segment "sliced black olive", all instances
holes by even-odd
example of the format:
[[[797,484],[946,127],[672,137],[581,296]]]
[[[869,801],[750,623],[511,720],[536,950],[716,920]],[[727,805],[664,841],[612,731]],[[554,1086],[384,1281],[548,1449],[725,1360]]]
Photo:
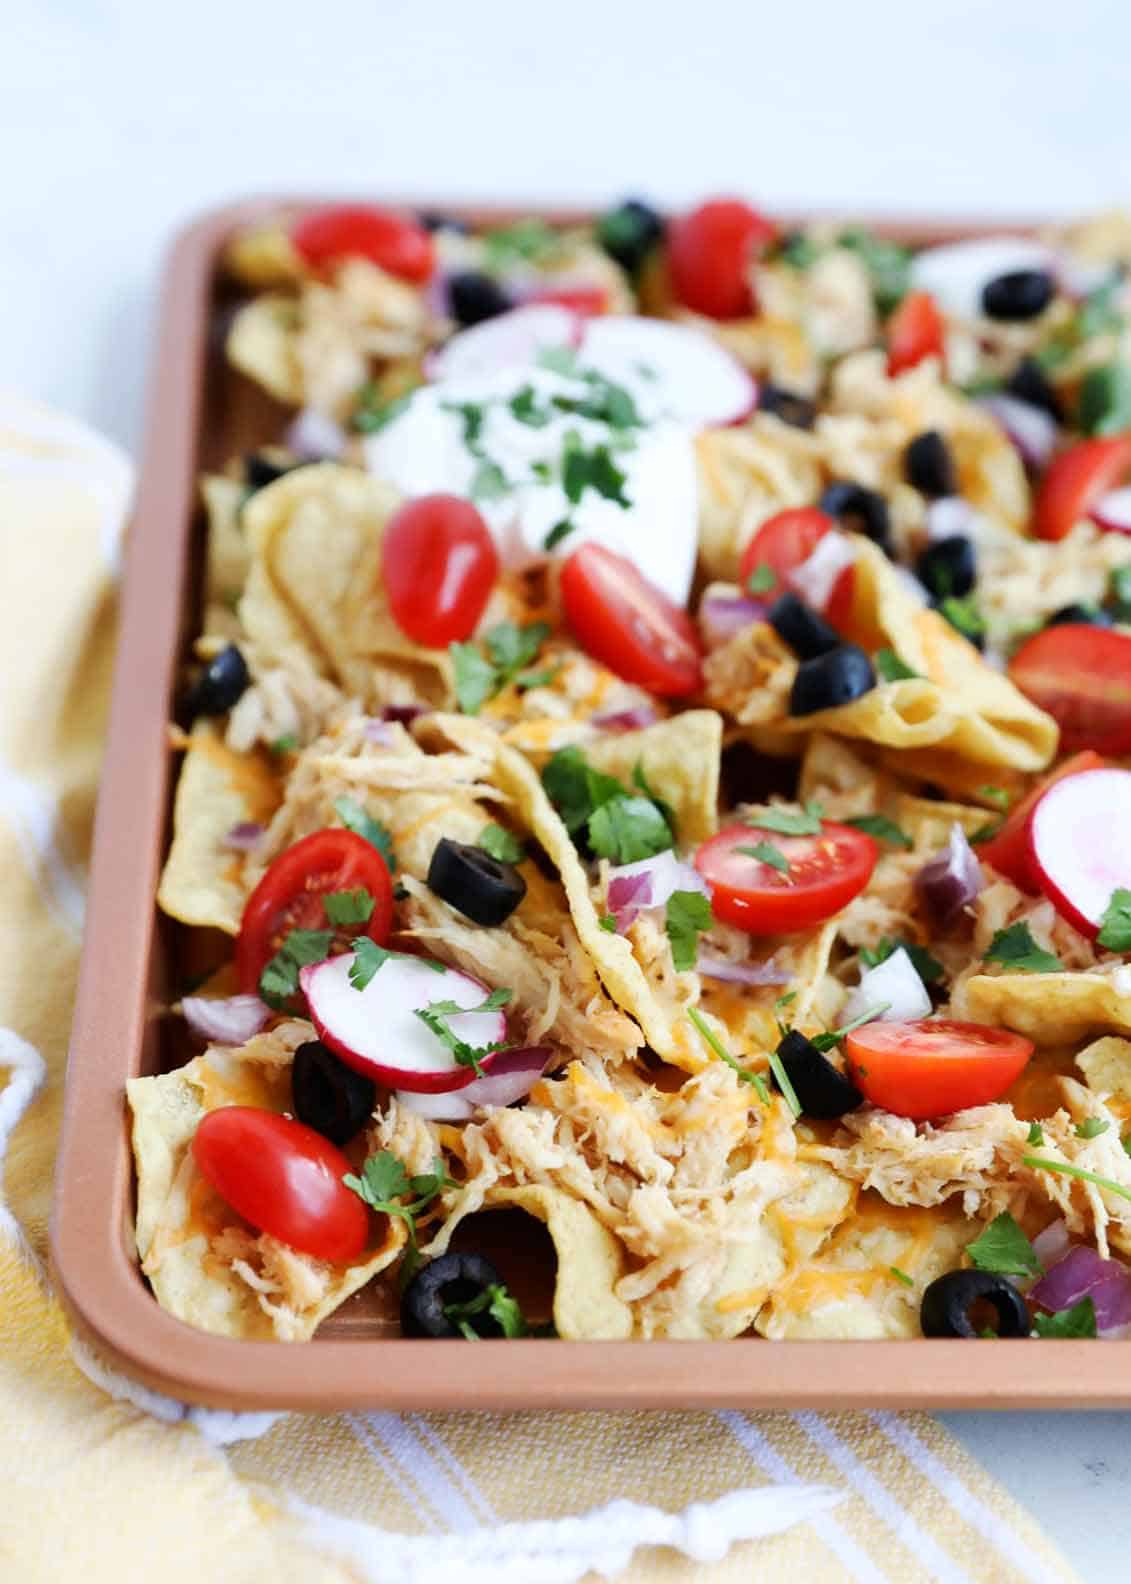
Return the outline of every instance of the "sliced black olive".
[[[838,647],[842,640],[834,628],[792,592],[785,592],[776,600],[767,613],[767,620],[781,638],[801,660],[809,660]]]
[[[957,494],[957,476],[952,456],[945,440],[938,430],[928,430],[915,437],[907,446],[904,457],[905,475],[909,483],[931,500]]]
[[[464,271],[451,276],[448,281],[448,299],[453,318],[462,326],[470,326],[502,314],[514,306],[513,298],[497,281],[485,273],[474,271]]]
[[[317,1040],[303,1043],[294,1053],[291,1077],[294,1114],[298,1120],[338,1145],[345,1144],[364,1128],[373,1113],[376,1100],[376,1086],[369,1078],[347,1066]]]
[[[444,1313],[446,1307],[469,1304],[482,1296],[490,1286],[502,1286],[500,1274],[489,1260],[480,1254],[448,1252],[422,1266],[407,1285],[402,1296],[400,1316],[402,1333],[407,1337],[454,1338],[462,1335],[457,1323]],[[468,1317],[468,1322],[480,1337],[498,1337],[504,1335],[501,1328],[486,1309]]]
[[[185,696],[182,709],[190,721],[199,716],[215,716],[225,713],[232,708],[249,686],[250,678],[247,666],[241,651],[236,644],[229,644],[212,659]]]
[[[434,849],[428,872],[427,883],[433,892],[476,923],[495,927],[506,920],[523,899],[527,889],[525,880],[513,865],[498,860],[479,846],[464,844],[443,837]]]
[[[782,1039],[777,1048],[777,1054],[792,1085],[803,1114],[815,1119],[832,1120],[858,1108],[864,1097],[851,1081],[831,1063],[823,1053],[799,1031],[791,1030]]]
[[[417,217],[420,225],[430,232],[445,230],[461,234],[467,234],[469,230],[468,224],[455,218],[436,211],[420,211]]]
[[[598,222],[596,229],[597,239],[604,250],[630,275],[635,275],[664,236],[665,225],[662,217],[653,207],[640,200],[629,198],[604,214]]]
[[[917,559],[915,570],[917,576],[932,595],[941,598],[951,596],[962,597],[971,592],[976,582],[976,556],[972,540],[965,535],[957,534],[936,541],[928,546]]]
[[[1047,271],[1032,269],[1007,272],[988,281],[982,291],[982,309],[987,316],[1002,321],[1025,321],[1036,317],[1049,305],[1056,291],[1055,281]]]
[[[813,428],[816,416],[816,404],[808,398],[768,381],[759,386],[757,409],[772,414],[791,426],[806,430]]]
[[[1109,627],[1114,625],[1114,616],[1109,612],[1091,604],[1074,603],[1061,608],[1048,617],[1046,625],[1075,624],[1091,625]]]
[[[291,461],[281,462],[256,451],[245,455],[243,459],[244,480],[250,491],[257,491],[280,478],[300,464]]]
[[[847,530],[860,533],[872,540],[890,556],[892,547],[889,510],[884,496],[855,482],[838,479],[827,486],[818,503],[819,509],[836,518]]]
[[[790,695],[790,715],[802,716],[848,703],[872,690],[876,685],[876,677],[870,660],[866,653],[856,645],[841,642],[838,647],[812,659],[803,661],[799,667]]]
[[[1058,422],[1062,422],[1064,415],[1063,405],[1040,365],[1035,359],[1026,357],[1020,362],[1005,385],[1006,393],[1046,412]]]
[[[932,1281],[924,1291],[919,1314],[923,1336],[976,1338],[982,1329],[974,1326],[969,1312],[978,1300],[989,1304],[997,1315],[996,1335],[1005,1338],[1027,1337],[1031,1329],[1029,1312],[1024,1298],[1016,1286],[1005,1277],[991,1272],[972,1269],[949,1272]]]

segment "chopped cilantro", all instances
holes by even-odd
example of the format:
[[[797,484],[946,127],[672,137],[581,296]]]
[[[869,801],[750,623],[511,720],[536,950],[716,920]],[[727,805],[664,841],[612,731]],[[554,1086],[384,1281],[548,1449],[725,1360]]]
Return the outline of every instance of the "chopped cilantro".
[[[478,846],[503,863],[517,864],[526,857],[525,845],[512,833],[496,823],[489,823],[481,832],[478,839]]]
[[[875,948],[862,948],[859,954],[862,962],[868,968],[877,966],[888,959],[899,948],[906,952],[921,980],[927,985],[941,981],[945,976],[945,968],[926,948],[901,938],[894,940],[884,936]]]
[[[575,430],[569,430],[564,437],[561,470],[563,491],[571,504],[578,505],[587,487],[622,507],[629,507],[632,501],[624,494],[625,474],[615,465],[608,445],[598,444],[587,450]]]
[[[472,1318],[487,1313],[507,1339],[527,1336],[527,1326],[519,1305],[503,1284],[490,1284],[483,1292],[467,1302],[443,1305],[443,1316],[458,1329],[467,1340],[479,1340],[482,1336],[471,1323]]]
[[[790,869],[789,860],[779,847],[769,842],[760,842],[753,845],[740,845],[735,847],[734,851],[750,856],[788,877]]]
[[[1119,307],[1119,297],[1120,279],[1114,279],[1103,283],[1088,294],[1078,308],[1075,327],[1080,339],[1083,340],[1120,330],[1123,322]]]
[[[577,376],[577,354],[574,348],[564,345],[563,346],[543,348],[537,355],[537,362],[540,367],[566,377]]]
[[[456,694],[461,710],[467,714],[477,714],[482,705],[513,680],[527,686],[536,685],[529,677],[523,681],[522,674],[534,659],[550,632],[549,625],[541,621],[520,626],[510,622],[500,622],[483,636],[487,655],[473,642],[454,642],[448,646],[454,664]]]
[[[598,921],[599,927],[603,930],[609,933],[617,934],[617,923],[614,915],[610,912],[606,912],[599,916]]]
[[[1131,623],[1131,565],[1114,568],[1110,575],[1107,593],[1107,598],[1116,621],[1122,623]]]
[[[509,1002],[513,993],[510,989],[496,989],[478,1006],[466,1008],[449,999],[429,1003],[426,1007],[414,1009],[414,1013],[449,1049],[459,1065],[470,1066],[477,1075],[482,1075],[482,1060],[507,1046],[507,1041],[496,1041],[480,1047],[473,1046],[455,1033],[447,1020],[453,1016],[496,1011]]]
[[[772,257],[776,258],[796,269],[803,271],[809,269],[821,255],[822,249],[815,241],[804,232],[795,230],[786,233],[772,249]]]
[[[537,394],[533,386],[526,384],[508,402],[509,410],[516,420],[534,428],[546,427],[553,419],[553,414],[547,406],[540,405]]]
[[[1131,890],[1116,887],[1104,913],[1100,930],[1097,936],[1098,944],[1112,951],[1122,953],[1131,952]]]
[[[637,759],[632,772],[632,784],[658,807],[674,836],[676,831],[676,815],[671,805],[653,790],[643,766],[642,760]]]
[[[914,845],[911,838],[892,820],[881,814],[866,814],[860,816],[846,817],[843,822],[893,846],[909,849]]]
[[[976,1268],[998,1274],[1035,1278],[1043,1274],[1043,1268],[1029,1240],[1010,1213],[1004,1211],[992,1220],[966,1250]]]
[[[409,407],[416,389],[411,389],[387,400],[382,400],[373,386],[368,384],[359,394],[359,403],[350,420],[354,429],[361,433],[376,433],[402,414]]]
[[[692,970],[696,966],[699,934],[711,928],[713,920],[709,898],[699,891],[677,890],[672,892],[667,901],[665,927],[672,951],[673,964],[677,972]]]
[[[797,997],[797,991],[789,991],[784,993],[776,999],[775,1006],[780,1007],[787,1007],[793,1003]]]
[[[470,483],[469,490],[472,501],[491,502],[502,498],[508,491],[510,486],[500,466],[492,460],[485,458],[478,465]]]
[[[391,834],[381,822],[375,819],[350,798],[343,796],[335,800],[334,809],[344,826],[367,840],[381,855],[391,873],[396,872],[397,864]]]
[[[362,1168],[361,1177],[349,1173],[341,1180],[372,1209],[403,1220],[407,1228],[409,1243],[402,1275],[408,1278],[418,1261],[416,1230],[417,1218],[445,1188],[457,1186],[446,1174],[442,1160],[434,1159],[432,1173],[409,1176],[399,1158],[386,1149],[367,1158]],[[410,1204],[402,1201],[409,1195],[415,1196]]]
[[[1043,1129],[1040,1123],[1034,1120],[1030,1124],[1026,1138],[1026,1142],[1031,1145],[1041,1145],[1045,1142],[1044,1137]]]
[[[518,673],[514,678],[514,684],[520,690],[524,691],[548,685],[553,682],[561,670],[561,666],[549,666],[539,669],[525,670]]]
[[[276,1010],[285,1010],[290,999],[297,993],[299,986],[299,972],[302,967],[325,960],[329,954],[335,938],[334,930],[292,929],[280,948],[262,970],[259,981],[259,993],[262,1000]]]
[[[353,988],[359,992],[365,989],[379,970],[393,954],[367,937],[358,937],[351,943],[355,959],[349,970],[349,979]]]
[[[446,402],[441,404],[441,410],[451,413],[461,418],[463,430],[463,442],[467,449],[475,455],[482,455],[481,439],[486,410],[482,403],[466,402],[462,403]]]
[[[508,678],[530,664],[552,631],[546,622],[536,622],[522,626],[509,622],[501,622],[485,633],[485,641],[491,660]]]
[[[821,832],[823,811],[818,803],[811,801],[806,806],[804,812],[797,813],[778,808],[769,808],[756,816],[747,816],[745,823],[756,829],[792,836],[815,835]]]
[[[588,837],[594,852],[618,865],[636,862],[672,847],[672,833],[660,809],[649,798],[624,795],[609,800],[593,811],[588,822]]]
[[[1023,920],[996,932],[984,957],[984,961],[1001,963],[1013,971],[1032,973],[1047,973],[1063,971],[1063,966],[1055,955],[1039,947],[1033,938],[1028,925]]]
[[[1084,1140],[1091,1140],[1107,1132],[1110,1127],[1110,1121],[1094,1117],[1090,1117],[1075,1126],[1075,1135]]]
[[[788,1107],[795,1118],[801,1116],[802,1108],[800,1102],[780,1056],[776,1051],[771,1051],[768,1057],[768,1065]]]
[[[891,312],[910,289],[911,250],[864,228],[853,228],[843,231],[838,238],[838,245],[855,253],[868,274],[877,311],[882,317]]]
[[[588,388],[583,396],[554,395],[550,400],[558,410],[589,418],[616,430],[622,431],[641,426],[643,421],[632,396],[626,388],[609,380],[595,371],[584,371],[581,376]]]
[[[993,839],[1002,830],[1002,821],[989,821],[970,834],[969,839],[971,845],[979,845]]]
[[[844,1025],[836,1029],[817,1035],[809,1036],[810,1042],[817,1050],[823,1053],[834,1048],[848,1033],[879,1017],[889,1009],[890,1003],[883,1003],[874,1007],[868,1008]]]
[[[1089,1182],[1131,1202],[1131,1189],[1113,1180],[1066,1162],[1058,1161],[1027,1155],[1022,1158],[1022,1163],[1031,1168],[1047,1170],[1052,1172],[1070,1176]]]
[[[1008,811],[1011,799],[1008,791],[1004,788],[990,784],[981,786],[977,790],[976,795],[999,808],[1004,812]]]
[[[754,1086],[763,1104],[769,1104],[769,1096],[763,1076],[744,1067],[737,1060],[726,1048],[696,1007],[688,1007],[687,1012],[688,1018],[715,1055],[735,1071],[741,1081]]]
[[[746,586],[749,593],[757,595],[769,592],[777,585],[777,575],[771,566],[765,563],[759,563],[754,568],[747,580]]]
[[[940,601],[937,608],[946,621],[963,636],[976,645],[984,636],[986,628],[984,619],[976,603],[973,594],[962,597],[948,596]]]
[[[1089,369],[1080,385],[1077,406],[1078,427],[1088,436],[1112,436],[1131,428],[1131,365],[1124,362],[1114,362],[1103,366]]]
[[[278,756],[294,753],[298,747],[298,738],[293,734],[283,734],[271,743],[271,752]]]
[[[543,549],[548,552],[556,548],[570,533],[574,532],[576,525],[566,516],[552,526],[546,534],[543,540]]]
[[[327,921],[334,926],[358,925],[367,923],[373,912],[375,904],[373,896],[365,887],[325,893],[322,898]]]
[[[1071,1307],[1052,1314],[1036,1313],[1033,1323],[1035,1334],[1042,1339],[1072,1339],[1093,1338],[1097,1336],[1097,1325],[1093,1297],[1087,1295]]]
[[[914,1286],[914,1282],[911,1276],[897,1266],[891,1265],[889,1268],[889,1273],[901,1283],[909,1288]]]
[[[482,239],[486,267],[493,272],[503,271],[520,262],[538,262],[554,252],[558,245],[558,239],[552,228],[542,219],[531,216],[487,232]]]
[[[883,681],[890,682],[918,678],[920,674],[907,665],[892,648],[882,648],[873,655],[873,663],[876,671]]]

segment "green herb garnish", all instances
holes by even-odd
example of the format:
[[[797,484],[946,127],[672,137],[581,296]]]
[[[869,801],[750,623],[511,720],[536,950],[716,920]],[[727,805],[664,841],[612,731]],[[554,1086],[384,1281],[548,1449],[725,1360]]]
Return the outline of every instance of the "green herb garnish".
[[[262,1000],[276,1010],[286,1010],[288,1004],[299,988],[299,972],[302,967],[324,961],[329,955],[336,936],[333,930],[294,929],[289,932],[281,947],[262,970],[259,981],[259,993]]]
[[[906,664],[893,649],[885,648],[877,651],[873,657],[873,666],[883,681],[890,682],[919,678],[919,674]]]
[[[941,600],[938,606],[939,613],[963,636],[976,645],[984,637],[986,629],[985,621],[976,603],[973,594],[962,597],[949,596]]]
[[[776,1051],[772,1051],[767,1059],[769,1067],[792,1115],[796,1118],[801,1115],[802,1109],[800,1102],[780,1056]]]
[[[1043,1274],[1043,1268],[1029,1240],[1009,1212],[1003,1212],[987,1225],[976,1239],[968,1245],[966,1250],[976,1268],[997,1274],[1036,1278]]]
[[[486,1313],[494,1320],[506,1338],[520,1338],[529,1333],[519,1305],[503,1284],[490,1284],[483,1292],[467,1302],[443,1305],[443,1316],[455,1326],[467,1340],[481,1340],[481,1335],[470,1322],[477,1316]]]
[[[779,847],[769,842],[760,842],[753,845],[737,845],[734,851],[751,857],[783,874],[788,876],[790,868],[789,860]]]
[[[558,246],[558,239],[553,229],[541,218],[529,217],[487,232],[482,239],[486,268],[493,272],[505,271],[520,262],[536,263],[554,252]]]
[[[836,1029],[808,1037],[814,1048],[823,1053],[832,1049],[849,1033],[869,1022],[880,1017],[889,1009],[890,1003],[883,1003],[872,1008],[868,1008],[849,1022]]]
[[[486,656],[475,642],[454,642],[448,646],[454,667],[457,699],[463,713],[475,715],[486,701],[495,696],[511,681],[527,686],[536,685],[529,677],[523,683],[523,674],[551,633],[547,623],[537,622],[520,626],[510,622],[501,622],[484,634]]]
[[[1131,1189],[1113,1180],[1066,1162],[1061,1162],[1033,1156],[1025,1156],[1021,1159],[1025,1165],[1035,1169],[1042,1169],[1077,1178],[1091,1183],[1131,1202]]]
[[[673,964],[677,972],[687,971],[696,967],[699,935],[711,927],[713,918],[710,901],[707,896],[697,891],[678,890],[671,893],[666,904],[665,930],[671,945]]]
[[[1028,925],[1023,922],[1018,922],[996,932],[984,957],[984,961],[1000,963],[1013,971],[1031,973],[1049,973],[1063,971],[1063,966],[1055,955],[1038,946],[1034,940]]]
[[[509,410],[516,420],[534,428],[546,427],[553,419],[553,415],[548,406],[540,405],[536,391],[531,385],[527,384],[521,388],[510,400],[508,404]]]
[[[1112,951],[1122,953],[1131,952],[1131,889],[1117,888],[1113,893],[1103,916],[1101,928],[1097,936],[1098,944]]]
[[[546,791],[576,842],[579,832],[583,832],[593,852],[619,865],[641,860],[673,846],[673,831],[663,808],[653,796],[636,796],[626,790],[619,780],[589,766],[580,749],[572,745],[555,753],[542,772],[542,780]]]
[[[910,1288],[914,1286],[914,1282],[911,1276],[898,1267],[893,1265],[889,1267],[889,1273],[904,1285]]]
[[[543,539],[543,549],[548,552],[556,548],[570,533],[574,532],[576,525],[567,517],[561,519],[552,526]]]
[[[866,814],[860,816],[846,817],[843,822],[893,846],[909,849],[913,846],[912,839],[892,820],[881,814]]]
[[[1107,593],[1107,599],[1111,607],[1114,618],[1118,623],[1131,624],[1131,565],[1113,569],[1110,575]]]
[[[696,1007],[687,1008],[688,1018],[715,1055],[735,1071],[741,1081],[753,1086],[764,1104],[769,1104],[769,1094],[762,1074],[753,1072],[741,1065],[722,1043]]]
[[[926,948],[901,938],[894,940],[884,936],[875,948],[861,948],[859,955],[862,963],[869,968],[876,967],[900,949],[906,952],[920,978],[924,984],[937,983],[945,977],[945,968]]]
[[[376,974],[391,957],[411,962],[441,974],[447,971],[445,965],[432,959],[388,950],[364,935],[353,939],[350,944],[354,959],[350,966],[348,974],[351,986],[359,992],[366,988]]]
[[[1037,1121],[1031,1121],[1026,1138],[1026,1142],[1031,1145],[1042,1145],[1045,1141],[1042,1125]]]
[[[399,1218],[405,1223],[408,1233],[408,1245],[401,1278],[406,1280],[418,1262],[416,1220],[443,1190],[457,1185],[447,1176],[441,1159],[434,1160],[432,1173],[409,1176],[399,1158],[386,1149],[369,1157],[363,1165],[361,1177],[349,1173],[341,1180],[374,1211]],[[415,1196],[410,1204],[401,1202],[409,1195]]]
[[[470,483],[469,492],[472,500],[478,502],[490,502],[498,500],[508,493],[511,486],[498,463],[485,457],[478,465]]]
[[[508,1042],[504,1040],[477,1047],[462,1039],[451,1028],[448,1019],[453,1016],[497,1011],[509,1002],[513,993],[510,989],[496,989],[478,1006],[466,1008],[449,999],[429,1003],[426,1007],[414,1009],[414,1013],[451,1052],[458,1064],[471,1067],[478,1076],[482,1075],[482,1062],[485,1058],[506,1047]]]
[[[1074,1130],[1076,1136],[1084,1140],[1090,1140],[1106,1133],[1110,1127],[1110,1121],[1094,1117],[1090,1117],[1077,1124]]]
[[[624,493],[626,476],[617,466],[607,445],[597,443],[587,450],[576,431],[569,430],[564,437],[561,470],[562,487],[567,499],[573,506],[578,504],[587,488],[622,507],[629,507],[632,503]]]
[[[350,798],[343,796],[335,799],[334,808],[343,825],[369,842],[381,855],[390,873],[395,873],[397,865],[391,834],[383,824],[368,814],[363,808]]]
[[[297,736],[293,734],[283,734],[271,743],[271,752],[275,755],[280,756],[296,752],[299,746]]]
[[[757,595],[769,592],[777,585],[777,575],[771,566],[765,563],[759,563],[754,568],[747,579],[746,588],[749,593]]]
[[[1088,370],[1080,385],[1077,408],[1078,427],[1086,434],[1092,436],[1108,436],[1118,434],[1131,428],[1131,365],[1123,362],[1113,363]]]
[[[759,815],[746,817],[744,822],[753,828],[791,836],[814,835],[821,834],[823,811],[819,803],[811,801],[806,806],[804,812],[797,813],[777,808],[769,808]]]
[[[993,785],[982,785],[977,790],[976,795],[999,808],[1004,812],[1008,811],[1011,800],[1009,792],[1004,788]]]
[[[607,933],[617,934],[617,924],[615,916],[610,912],[605,912],[599,916],[598,921],[599,927]]]
[[[332,925],[340,927],[367,923],[373,912],[375,904],[374,898],[366,888],[362,888],[326,893],[322,899],[327,920]]]
[[[1037,1336],[1044,1339],[1071,1339],[1094,1338],[1098,1335],[1093,1297],[1087,1295],[1068,1309],[1051,1314],[1038,1313],[1034,1316],[1033,1327]]]
[[[408,409],[415,392],[415,387],[387,400],[382,400],[373,385],[364,386],[358,397],[359,405],[355,410],[350,421],[356,432],[369,434],[378,432]]]
[[[480,832],[477,845],[501,862],[511,864],[521,863],[527,854],[523,842],[512,833],[496,823],[490,823]]]
[[[885,316],[893,310],[910,289],[911,250],[864,228],[852,228],[841,233],[838,238],[838,245],[857,254],[869,275],[876,308],[881,316]]]

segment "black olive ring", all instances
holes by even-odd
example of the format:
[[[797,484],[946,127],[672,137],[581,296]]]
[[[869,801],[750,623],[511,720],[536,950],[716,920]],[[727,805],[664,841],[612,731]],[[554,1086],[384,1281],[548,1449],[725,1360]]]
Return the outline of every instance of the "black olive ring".
[[[997,1336],[1004,1338],[1028,1337],[1031,1325],[1027,1303],[1018,1288],[1004,1276],[986,1271],[970,1269],[949,1272],[935,1279],[924,1291],[920,1312],[921,1329],[925,1337],[942,1338],[977,1338],[980,1334],[971,1321],[969,1311],[979,1299],[989,1304],[997,1315]]]

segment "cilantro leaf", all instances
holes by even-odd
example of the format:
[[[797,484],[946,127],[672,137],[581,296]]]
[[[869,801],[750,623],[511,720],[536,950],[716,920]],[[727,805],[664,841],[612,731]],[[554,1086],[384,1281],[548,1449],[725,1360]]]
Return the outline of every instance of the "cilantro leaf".
[[[769,1095],[762,1074],[753,1072],[742,1066],[726,1048],[696,1007],[690,1007],[686,1010],[688,1018],[714,1054],[735,1071],[741,1081],[749,1084],[755,1088],[763,1104],[769,1104]]]
[[[528,1334],[528,1328],[519,1305],[503,1284],[490,1284],[474,1298],[465,1302],[443,1305],[443,1315],[469,1340],[480,1340],[481,1335],[470,1322],[474,1317],[486,1313],[495,1322],[505,1338],[518,1338]]]
[[[315,930],[294,929],[289,932],[281,947],[262,970],[259,982],[260,998],[276,1010],[286,1010],[291,998],[297,994],[299,987],[299,970],[304,966],[323,961],[328,957],[335,938],[334,930]]]
[[[492,661],[506,679],[530,664],[536,657],[551,632],[549,624],[538,621],[521,626],[504,620],[488,630],[484,638],[488,653]]]
[[[1049,973],[1063,971],[1063,966],[1055,955],[1039,947],[1034,940],[1028,925],[1023,920],[996,932],[984,957],[984,961],[1001,963],[1016,972]]]
[[[565,377],[574,377],[577,373],[577,354],[574,347],[564,345],[556,347],[546,347],[540,350],[536,359],[538,366]]]
[[[448,646],[454,664],[457,699],[464,714],[477,714],[482,705],[511,681],[522,681],[521,673],[537,655],[550,632],[548,624],[539,621],[522,626],[502,621],[484,635],[487,656],[474,642],[454,642]],[[536,685],[534,679],[526,678],[525,686]]]
[[[373,896],[365,887],[323,894],[323,905],[328,923],[337,926],[357,925],[367,923],[372,914],[375,904]]]
[[[771,1051],[768,1057],[768,1063],[778,1088],[782,1094],[792,1114],[796,1118],[802,1114],[801,1104],[780,1056],[776,1051]]]
[[[1070,1339],[1093,1338],[1097,1336],[1097,1328],[1094,1301],[1090,1295],[1086,1295],[1075,1305],[1052,1314],[1037,1313],[1034,1317],[1033,1325],[1036,1336],[1046,1339]]]
[[[352,799],[342,796],[335,800],[334,809],[344,826],[367,840],[382,856],[391,874],[396,872],[397,864],[391,834],[383,824],[372,817]]]
[[[1107,436],[1118,434],[1131,427],[1131,366],[1124,362],[1116,362],[1089,369],[1081,381],[1077,402],[1077,425],[1085,434],[1093,436]]]
[[[637,759],[632,772],[632,783],[641,793],[657,806],[672,832],[674,838],[677,823],[675,813],[671,805],[654,791],[647,777],[642,760]]]
[[[1107,1132],[1110,1126],[1110,1121],[1098,1118],[1090,1117],[1075,1126],[1075,1135],[1084,1140],[1091,1140]]]
[[[480,832],[477,845],[501,862],[511,864],[518,864],[527,856],[524,844],[512,833],[496,823],[490,823]]]
[[[507,269],[519,262],[538,262],[554,252],[558,245],[556,233],[544,220],[531,216],[488,231],[482,239],[486,268],[495,272]]]
[[[548,552],[556,548],[570,533],[574,532],[576,525],[567,517],[561,519],[552,526],[546,534],[543,540],[543,549]]]
[[[714,921],[709,898],[698,891],[675,890],[668,898],[666,908],[665,930],[671,944],[673,964],[677,972],[688,971],[696,966],[699,934],[709,929]]]
[[[874,967],[885,961],[897,950],[901,949],[906,952],[924,985],[940,982],[945,976],[945,968],[926,948],[901,938],[894,940],[884,936],[875,948],[862,948],[859,955],[866,967]]]
[[[810,1043],[819,1051],[823,1053],[834,1048],[848,1033],[879,1017],[889,1009],[889,1003],[883,1003],[877,1006],[868,1008],[844,1025],[817,1035],[809,1036]]]
[[[482,1075],[482,1061],[488,1056],[506,1047],[509,1042],[504,1040],[477,1047],[462,1039],[451,1027],[448,1021],[450,1017],[498,1010],[509,1002],[513,993],[510,989],[495,989],[479,1006],[465,1008],[451,1000],[441,1000],[429,1003],[426,1007],[414,1009],[414,1013],[450,1051],[459,1065],[472,1067],[476,1075]]]
[[[393,953],[380,946],[368,937],[358,937],[351,944],[355,959],[349,970],[349,980],[355,990],[360,991],[365,989],[379,970]]]
[[[819,803],[810,800],[803,812],[798,813],[775,807],[768,808],[756,816],[748,816],[744,822],[756,829],[787,835],[815,835],[821,833],[823,812]]]
[[[1122,623],[1131,623],[1131,565],[1114,568],[1110,574],[1107,595],[1115,621]]]
[[[991,840],[1001,831],[1003,822],[991,820],[970,834],[968,839],[971,845],[979,845]]]
[[[760,842],[753,845],[740,845],[735,847],[734,851],[750,856],[783,874],[788,876],[790,868],[789,860],[779,847],[769,842]]]
[[[616,466],[608,445],[598,444],[587,450],[575,431],[569,430],[564,438],[561,471],[562,489],[572,505],[578,504],[587,488],[622,507],[628,508],[632,503],[624,493],[626,475]]]
[[[498,691],[499,680],[497,670],[483,655],[476,644],[469,642],[452,642],[448,648],[454,665],[456,694],[461,711],[469,715],[477,715],[482,705]]]
[[[606,912],[599,916],[598,921],[599,927],[606,932],[614,934],[618,933],[616,918],[611,912]]]
[[[660,809],[650,799],[622,794],[601,804],[590,816],[587,825],[588,837],[594,853],[619,865],[635,862],[655,855],[672,847],[672,833]]]
[[[409,1246],[402,1269],[402,1276],[410,1276],[418,1261],[416,1231],[417,1218],[444,1189],[457,1186],[447,1175],[442,1161],[438,1158],[433,1162],[433,1172],[409,1177],[402,1162],[391,1151],[383,1150],[367,1158],[363,1165],[361,1175],[347,1174],[342,1180],[345,1186],[358,1195],[372,1210],[402,1219],[407,1226]],[[416,1196],[409,1205],[401,1202],[410,1193]]]
[[[991,784],[977,787],[976,795],[998,808],[1003,812],[1008,812],[1011,800],[1009,792],[1004,788]]]
[[[885,317],[911,289],[911,250],[893,241],[864,228],[851,228],[840,233],[837,240],[838,245],[855,253],[869,275],[877,312]]]
[[[472,500],[478,502],[490,502],[498,500],[507,494],[511,487],[499,463],[485,457],[479,463],[469,485],[469,493]]]
[[[921,675],[907,665],[892,648],[882,648],[873,655],[873,665],[878,675],[886,682],[893,682],[909,679],[916,679]]]
[[[1097,936],[1098,944],[1110,950],[1122,953],[1131,952],[1131,889],[1115,888],[1103,916],[1101,928]]]
[[[1030,1124],[1026,1138],[1026,1142],[1031,1145],[1042,1145],[1045,1140],[1042,1126],[1039,1122],[1034,1120]]]
[[[293,734],[285,734],[272,741],[270,751],[277,756],[293,753],[298,749],[298,738]]]
[[[777,575],[773,568],[765,563],[759,563],[754,568],[747,579],[746,588],[749,593],[757,595],[769,592],[777,585]]]
[[[881,814],[866,814],[861,816],[846,817],[842,823],[861,830],[877,839],[897,847],[909,850],[913,845],[911,838],[892,820]]]
[[[445,402],[440,404],[442,410],[458,416],[462,419],[463,433],[463,442],[466,448],[475,455],[481,455],[480,443],[486,410],[483,404],[470,402],[461,403],[453,402]]]
[[[553,420],[553,414],[547,406],[540,405],[534,387],[528,384],[520,388],[510,400],[508,404],[510,412],[516,420],[530,427],[537,428],[544,428]]]
[[[381,399],[374,385],[370,384],[363,387],[358,397],[359,405],[355,410],[350,421],[356,432],[369,434],[378,432],[404,412],[409,406],[415,393],[415,387],[387,400]]]
[[[1009,1212],[1003,1212],[992,1220],[966,1249],[977,1269],[999,1274],[1035,1278],[1043,1274],[1043,1268],[1029,1240]]]
[[[985,621],[972,594],[963,597],[949,596],[940,601],[937,608],[939,612],[951,626],[963,636],[975,644],[984,636],[986,629]]]

